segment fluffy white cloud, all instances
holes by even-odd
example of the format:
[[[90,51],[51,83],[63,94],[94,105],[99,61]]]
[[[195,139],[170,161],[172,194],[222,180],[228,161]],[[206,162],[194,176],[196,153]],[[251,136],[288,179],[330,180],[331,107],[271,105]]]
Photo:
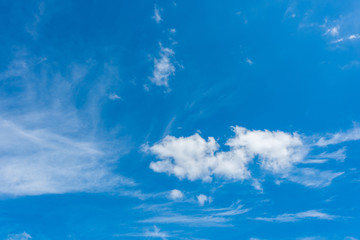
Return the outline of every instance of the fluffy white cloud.
[[[307,154],[308,150],[304,145],[299,135],[295,133],[295,134],[286,133],[281,131],[273,131],[273,132],[266,130],[262,131],[258,130],[248,130],[245,128],[236,126],[234,127],[235,137],[228,140],[227,144],[234,149],[244,149],[247,154],[250,158],[259,157],[263,169],[276,173],[280,173],[290,170],[294,164],[302,161]]]
[[[180,190],[174,189],[170,191],[168,197],[169,199],[174,200],[180,200],[184,198],[184,195]]]
[[[176,138],[172,136],[167,136],[160,142],[151,147],[146,147],[147,150],[159,157],[163,161],[153,162],[150,164],[150,168],[157,172],[165,172],[169,174],[173,174],[181,179],[186,178],[193,180],[201,179],[204,181],[210,181],[211,179],[212,169],[214,165],[214,153],[219,147],[214,138],[209,137],[208,142],[198,134],[194,134],[193,136]]]
[[[176,69],[174,65],[171,60],[175,54],[173,50],[172,49],[163,47],[161,43],[160,42],[160,47],[159,58],[155,58],[154,61],[154,66],[153,75],[150,79],[155,85],[160,86],[168,86],[169,77],[174,74]]]
[[[293,214],[282,214],[275,217],[258,217],[254,219],[257,220],[272,222],[293,222],[298,221],[304,219],[311,219],[328,220],[332,220],[336,218],[338,216],[331,215],[321,212],[317,210],[308,210],[310,211],[301,212]]]
[[[249,130],[245,128],[236,126],[232,128],[236,136],[228,139],[225,145],[231,148],[227,151],[219,151],[220,146],[212,136],[205,140],[197,133],[189,137],[179,137],[167,136],[157,143],[152,146],[146,146],[145,150],[150,153],[155,154],[159,161],[150,162],[150,168],[157,172],[163,172],[177,177],[181,179],[185,178],[193,181],[199,179],[205,182],[209,182],[215,177],[238,181],[241,180],[251,179],[256,188],[261,190],[261,186],[259,181],[252,177],[250,170],[250,164],[254,161],[258,162],[261,170],[306,186],[321,188],[329,185],[334,178],[340,176],[342,172],[323,171],[311,168],[299,168],[298,164],[319,163],[323,163],[329,158],[340,160],[344,160],[345,157],[344,148],[332,153],[323,153],[316,156],[318,159],[309,159],[309,153],[314,145],[306,142],[305,138],[296,133],[293,134],[280,131],[256,130]],[[315,146],[325,146],[345,141],[353,140],[357,139],[357,130],[353,130],[343,134],[336,134],[332,135],[328,138],[321,138],[316,142]]]

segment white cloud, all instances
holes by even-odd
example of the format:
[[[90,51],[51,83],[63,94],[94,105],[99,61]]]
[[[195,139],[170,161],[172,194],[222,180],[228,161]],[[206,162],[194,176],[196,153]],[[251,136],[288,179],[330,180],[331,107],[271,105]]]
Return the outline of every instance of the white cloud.
[[[253,65],[254,64],[252,60],[248,58],[246,58],[246,62],[250,65]]]
[[[157,6],[155,4],[154,9],[154,14],[153,19],[157,22],[155,23],[160,23],[162,20],[160,13],[160,12]]]
[[[349,63],[344,65],[339,68],[343,70],[350,69],[355,67],[359,67],[360,65],[360,61],[356,60],[354,60],[350,62]]]
[[[200,206],[204,206],[206,202],[207,203],[211,203],[212,202],[212,198],[207,196],[203,194],[199,194],[201,195],[197,195],[197,199],[198,203]]]
[[[341,37],[341,38],[336,39],[333,41],[331,42],[334,43],[340,43],[346,41],[351,41],[355,40],[360,39],[360,34],[352,34],[350,35]]]
[[[163,47],[161,43],[160,44],[160,51],[159,53],[160,57],[154,59],[154,66],[153,75],[150,79],[155,85],[160,86],[168,86],[169,77],[174,74],[176,69],[174,65],[171,60],[175,53],[172,49]]]
[[[228,140],[227,145],[228,145],[235,149],[245,149],[249,157],[253,158],[257,155],[260,159],[261,167],[266,170],[276,173],[280,173],[287,172],[294,164],[302,161],[307,154],[308,150],[304,145],[299,135],[295,133],[295,134],[286,133],[281,131],[270,131],[266,130],[262,131],[258,130],[248,130],[245,128],[236,126],[234,129],[235,137]]]
[[[173,224],[179,224],[191,226],[202,227],[226,227],[231,226],[227,223],[230,219],[222,217],[208,216],[196,216],[188,215],[170,214],[172,215],[164,216],[159,216],[139,221],[145,223],[152,223]]]
[[[146,230],[142,233],[135,233],[117,234],[112,235],[115,237],[125,237],[123,236],[130,237],[137,237],[154,238],[160,238],[164,240],[173,236],[169,234],[169,233],[161,231],[160,230],[156,225],[155,227],[154,225],[153,230],[148,229]]]
[[[149,230],[146,231],[143,236],[145,237],[156,238],[160,238],[165,240],[166,239],[170,237],[170,235],[169,234],[165,232],[161,232],[159,228],[155,226],[154,225],[154,229],[153,231]]]
[[[331,215],[321,212],[317,210],[308,210],[310,211],[301,212],[293,214],[282,214],[275,217],[258,217],[254,219],[257,220],[271,222],[295,222],[304,219],[308,219],[327,220],[332,220],[336,218],[337,218],[337,216]]]
[[[318,155],[314,156],[315,159],[332,159],[336,160],[341,161],[341,162],[345,160],[346,156],[346,148],[344,147],[334,152],[329,152],[331,153],[325,152],[324,152]]]
[[[219,148],[214,138],[209,138],[208,141],[204,140],[199,134],[193,134],[195,135],[185,138],[184,137],[176,138],[171,136],[167,136],[160,142],[151,147],[146,147],[146,150],[158,156],[163,161],[153,162],[150,164],[150,168],[157,172],[165,172],[169,174],[173,174],[181,179],[186,178],[193,180],[201,179],[204,181],[211,181],[211,172],[213,165],[214,152]]]
[[[326,240],[326,238],[315,236],[317,237],[305,237],[297,238],[297,240]]]
[[[111,93],[109,96],[109,99],[114,100],[121,100],[122,98],[116,94],[115,93]]]
[[[342,172],[323,171],[311,168],[299,168],[298,164],[323,163],[330,159],[334,159],[343,161],[345,157],[344,148],[332,153],[325,152],[316,156],[318,159],[312,159],[308,156],[314,145],[313,143],[307,143],[308,138],[303,137],[296,133],[293,134],[280,131],[256,130],[249,130],[245,128],[236,126],[233,129],[235,136],[228,139],[225,145],[229,147],[230,151],[219,151],[220,146],[212,136],[205,140],[197,133],[189,137],[179,137],[167,136],[157,143],[152,146],[145,146],[144,150],[155,155],[159,160],[150,163],[150,168],[156,172],[163,172],[170,175],[174,175],[180,179],[188,179],[192,181],[200,179],[205,182],[210,182],[215,177],[238,181],[249,179],[258,190],[262,189],[259,181],[253,177],[249,169],[250,165],[253,161],[257,161],[262,171],[272,174],[309,187],[314,187],[321,188],[329,185],[334,178],[340,176]],[[336,134],[332,135],[328,138],[320,138],[315,144],[317,146],[326,146],[330,144],[335,144],[344,141],[357,139],[357,130],[353,130],[343,134]]]
[[[323,171],[311,168],[299,168],[294,170],[289,174],[287,178],[291,181],[301,184],[308,187],[318,188],[322,188],[330,185],[333,179],[337,177],[342,175],[344,172]]]
[[[240,201],[237,201],[237,202],[233,204],[229,207],[225,208],[215,208],[205,209],[205,211],[212,212],[214,216],[233,216],[243,214],[251,210],[247,208],[244,208],[244,205],[240,204]]]
[[[110,163],[111,158],[101,147],[98,143],[71,138],[57,134],[46,129],[36,128],[27,128],[4,119],[0,119],[0,151],[1,155],[0,160],[0,194],[21,195],[34,195],[54,193],[60,193],[80,191],[101,191],[122,184],[131,184],[130,180],[112,174],[110,169],[106,162]]]
[[[109,143],[110,136],[105,140],[97,135],[95,131],[100,131],[101,127],[98,123],[100,117],[99,102],[107,96],[110,79],[118,80],[116,69],[105,64],[103,75],[98,76],[99,80],[91,83],[90,92],[82,91],[81,98],[84,107],[75,106],[74,102],[79,95],[77,86],[80,82],[83,88],[83,79],[94,65],[91,61],[84,64],[70,64],[64,73],[56,71],[48,60],[44,64],[44,58],[32,56],[27,50],[22,49],[17,52],[5,71],[0,74],[4,85],[8,84],[19,89],[16,93],[9,94],[2,89],[0,124],[0,184],[0,194],[20,196],[27,195],[54,194],[72,192],[89,192],[106,191],[120,186],[133,185],[132,181],[116,174],[112,170],[116,159],[127,151],[125,142]],[[11,81],[14,77],[17,81]]]
[[[204,181],[212,181],[212,175],[221,176],[230,179],[242,180],[250,178],[250,173],[247,168],[247,164],[257,155],[261,160],[261,166],[265,169],[277,173],[290,169],[294,163],[301,162],[307,152],[299,136],[285,133],[280,131],[274,132],[266,131],[251,131],[241,127],[234,127],[235,137],[228,140],[226,145],[230,146],[231,150],[227,152],[219,152],[215,153],[219,148],[219,146],[213,137],[209,137],[207,141],[202,138],[199,134],[184,138],[184,137],[177,138],[170,136],[166,137],[158,143],[147,149],[163,161],[153,162],[149,165],[155,172],[164,172],[175,175],[180,178],[187,178],[190,180],[202,179]]]
[[[359,39],[360,38],[360,34],[351,34],[353,35],[349,35],[348,39],[351,40]]]
[[[184,198],[184,194],[179,190],[178,189],[174,189],[170,191],[168,197],[169,199],[174,200],[180,200]]]
[[[32,239],[32,238],[28,233],[24,232],[25,233],[17,234],[13,234],[7,235],[9,236],[5,239],[8,240],[25,240]]]
[[[358,240],[358,239],[350,236],[348,236],[344,238],[346,239],[344,240]]]
[[[34,14],[34,18],[36,18],[30,23],[26,24],[25,29],[36,41],[38,37],[38,25],[40,24],[42,15],[44,14],[45,8],[44,2],[40,2],[38,6],[38,11]]]
[[[345,132],[340,132],[332,134],[328,134],[328,137],[321,137],[315,144],[315,145],[320,146],[325,146],[338,144],[343,142],[360,140],[360,129],[359,127],[355,127]]]
[[[327,29],[325,33],[325,35],[338,36],[339,34],[340,25],[339,27],[338,25]]]

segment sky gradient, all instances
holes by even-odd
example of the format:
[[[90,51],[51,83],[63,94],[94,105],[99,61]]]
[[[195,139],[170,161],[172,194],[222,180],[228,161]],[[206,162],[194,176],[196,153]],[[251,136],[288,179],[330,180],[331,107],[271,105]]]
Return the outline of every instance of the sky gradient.
[[[142,1],[138,0],[14,1],[1,0],[0,5],[0,184],[0,239],[8,240],[175,239],[189,240],[220,239],[271,240],[360,240],[360,109],[360,2],[354,0],[336,1],[285,0],[265,1],[202,1],[176,0]]]

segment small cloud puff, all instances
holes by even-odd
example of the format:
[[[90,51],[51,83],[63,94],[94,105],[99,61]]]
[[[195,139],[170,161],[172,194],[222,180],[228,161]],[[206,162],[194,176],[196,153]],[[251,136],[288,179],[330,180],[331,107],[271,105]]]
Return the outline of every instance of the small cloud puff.
[[[172,49],[163,47],[161,43],[160,44],[160,51],[159,53],[160,57],[154,59],[154,66],[153,75],[150,79],[155,85],[168,87],[169,76],[174,75],[176,69],[174,65],[171,61],[175,53]]]
[[[246,62],[250,65],[253,65],[254,64],[252,60],[248,58],[246,58]]]
[[[180,190],[174,189],[170,191],[168,195],[168,198],[172,200],[180,200],[184,198],[184,195]]]
[[[206,202],[207,203],[211,203],[212,202],[212,198],[207,196],[203,194],[201,194],[197,196],[197,199],[198,203],[200,206],[204,206]]]
[[[110,95],[109,93],[109,97],[108,95],[109,99],[114,100],[121,100],[122,98],[116,94],[115,93],[111,93]]]

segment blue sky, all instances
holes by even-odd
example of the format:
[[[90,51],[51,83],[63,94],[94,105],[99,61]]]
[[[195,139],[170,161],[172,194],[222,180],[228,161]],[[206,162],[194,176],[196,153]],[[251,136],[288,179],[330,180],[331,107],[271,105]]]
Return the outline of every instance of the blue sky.
[[[340,1],[191,1],[181,0],[137,1],[80,0],[76,1],[0,1],[0,191],[0,239],[8,240],[89,239],[235,239],[258,240],[283,239],[304,240],[360,240],[360,140],[359,82],[360,70],[360,2],[352,0]]]

